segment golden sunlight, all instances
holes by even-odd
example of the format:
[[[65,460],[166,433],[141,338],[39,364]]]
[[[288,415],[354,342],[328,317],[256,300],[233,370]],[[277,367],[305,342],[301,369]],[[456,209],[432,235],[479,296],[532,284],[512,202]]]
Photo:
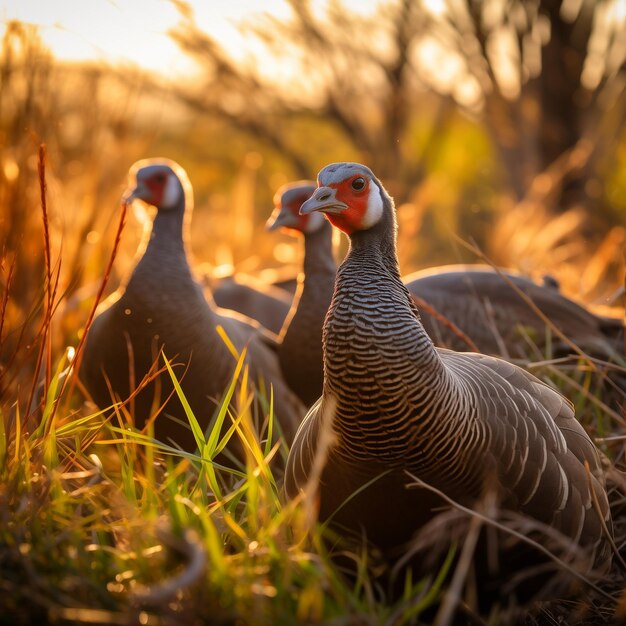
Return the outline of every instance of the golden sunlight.
[[[422,0],[423,6],[425,10],[436,16],[441,16],[445,14],[447,10],[446,4],[446,0]]]
[[[32,0],[9,0],[0,9],[0,35],[7,21],[16,20],[40,26],[42,39],[58,59],[71,61],[96,60],[114,64],[132,64],[172,77],[180,77],[194,73],[195,65],[168,36],[168,31],[180,21],[181,17],[174,3],[167,0],[134,0],[130,2],[118,2],[107,0],[65,0],[61,3]],[[189,4],[193,10],[199,26],[207,31],[235,57],[247,53],[245,39],[237,27],[237,23],[253,16],[257,13],[267,12],[281,17],[288,13],[288,6],[281,0],[265,0],[262,4],[248,1],[231,2],[214,0],[209,3],[192,0]]]
[[[626,615],[625,449],[626,365],[626,0],[0,0],[0,624],[265,624],[486,623],[497,616],[521,623],[608,624]]]

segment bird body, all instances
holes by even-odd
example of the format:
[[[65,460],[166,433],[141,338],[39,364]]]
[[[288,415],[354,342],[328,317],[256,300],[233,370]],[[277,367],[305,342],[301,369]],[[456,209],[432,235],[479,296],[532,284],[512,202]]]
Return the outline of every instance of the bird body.
[[[210,281],[210,287],[215,304],[222,309],[235,311],[250,318],[255,320],[265,328],[275,334],[279,334],[292,303],[292,294],[280,288],[265,284],[248,276],[238,275]]]
[[[553,353],[570,354],[572,348],[555,335],[550,324],[592,357],[608,360],[623,352],[623,321],[599,316],[562,294],[556,286],[542,285],[510,271],[496,270],[489,266],[473,265],[453,265],[418,271],[403,278],[409,290],[464,333],[481,352],[506,357],[523,358],[528,355],[532,345],[543,352],[549,334],[553,337]],[[458,350],[468,349],[467,342],[428,311],[421,310],[422,322],[426,330],[436,344]],[[546,323],[533,307],[537,308],[551,323]]]
[[[272,382],[279,421],[287,440],[293,436],[304,409],[282,380],[275,350],[257,327],[238,319],[219,314],[207,301],[200,286],[193,278],[185,250],[185,227],[190,215],[191,189],[184,170],[169,160],[140,161],[130,172],[136,180],[136,186],[130,197],[141,199],[157,207],[147,246],[124,288],[112,303],[107,303],[88,331],[80,374],[95,402],[102,408],[111,406],[112,398],[124,400],[132,396],[131,410],[136,427],[142,428],[160,405],[165,404],[155,422],[155,436],[189,450],[196,447],[182,403],[176,395],[169,375],[165,372],[148,384],[140,384],[145,377],[165,365],[159,357],[161,350],[171,363],[193,412],[203,428],[207,427],[233,375],[236,361],[216,329],[221,325],[239,352],[246,346],[251,380],[256,383],[261,376],[268,385]]]
[[[517,366],[490,356],[435,348],[421,323],[416,305],[400,276],[396,252],[396,223],[392,200],[369,169],[359,164],[341,163],[328,166],[320,172],[317,191],[301,206],[301,213],[321,211],[350,237],[350,251],[338,271],[334,295],[324,326],[324,383],[322,399],[310,410],[296,436],[288,460],[285,477],[286,494],[294,498],[311,478],[318,453],[324,455],[318,490],[320,517],[366,538],[388,554],[397,556],[420,528],[434,517],[444,501],[434,491],[414,485],[413,476],[460,504],[471,508],[489,491],[502,509],[526,516],[557,531],[577,543],[587,555],[587,566],[605,570],[610,564],[610,549],[602,528],[612,524],[597,450],[574,416],[571,404],[555,391]]]
[[[558,285],[548,278],[541,284],[508,270],[498,270],[486,265],[451,265],[424,270],[402,277],[409,291],[423,304],[420,313],[423,326],[436,345],[457,350],[477,349],[484,353],[507,358],[527,358],[534,348],[542,352],[548,349],[548,340],[553,356],[571,355],[572,347],[557,335],[551,325],[589,355],[604,360],[610,360],[620,353],[623,345],[623,321],[599,316],[558,292]],[[323,358],[321,342],[321,329],[335,289],[336,266],[332,248],[331,226],[317,214],[299,215],[299,207],[313,192],[316,186],[310,181],[299,181],[282,186],[275,195],[275,211],[267,222],[270,230],[281,228],[304,238],[304,272],[300,275],[297,292],[280,334],[279,354],[282,370],[289,385],[309,407],[321,395],[323,379]]]

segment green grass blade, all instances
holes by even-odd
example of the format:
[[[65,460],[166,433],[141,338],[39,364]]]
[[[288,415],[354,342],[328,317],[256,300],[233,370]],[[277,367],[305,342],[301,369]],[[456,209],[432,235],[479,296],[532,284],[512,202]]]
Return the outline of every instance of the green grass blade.
[[[457,550],[456,544],[451,544],[443,564],[439,570],[435,579],[432,584],[419,602],[406,609],[403,616],[404,618],[401,623],[408,623],[436,602],[441,592],[442,587],[450,572]],[[419,582],[416,586],[422,586],[424,582]]]
[[[52,424],[48,424],[54,413],[53,408],[57,398],[61,380],[61,376],[64,372],[67,358],[67,349],[60,360],[48,387],[45,391],[45,404],[41,420],[38,427],[33,433],[31,441],[40,439],[49,428],[52,428]]]
[[[194,436],[198,449],[202,451],[206,444],[203,430],[196,418],[186,398],[178,380],[173,370],[169,361],[162,350],[161,354],[179,399],[182,405]]]
[[[267,439],[265,443],[264,452],[264,456],[267,458],[271,450],[273,441],[274,427],[274,394],[273,385],[270,385],[269,411],[267,435]]]
[[[244,347],[239,357],[228,388],[224,397],[214,424],[207,440],[207,453],[211,458],[217,454],[217,448],[220,438],[222,426],[236,388],[244,363],[247,351]]]

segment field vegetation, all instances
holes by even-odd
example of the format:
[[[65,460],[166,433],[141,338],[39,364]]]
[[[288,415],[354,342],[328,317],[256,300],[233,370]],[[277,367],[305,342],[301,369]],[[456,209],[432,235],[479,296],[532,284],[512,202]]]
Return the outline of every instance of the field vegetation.
[[[450,624],[458,597],[449,587],[454,553],[428,580],[407,580],[402,597],[389,601],[377,584],[366,553],[346,555],[358,565],[356,579],[345,579],[327,554],[312,497],[286,503],[281,496],[281,475],[269,461],[286,457],[288,449],[257,440],[250,426],[250,399],[235,383],[247,375],[241,356],[229,393],[237,397],[238,414],[221,411],[229,434],[245,441],[246,462],[232,471],[212,461],[225,444],[218,427],[205,435],[189,415],[198,445],[197,453],[184,453],[133,428],[128,405],[120,402],[104,412],[91,403],[74,372],[83,337],[98,304],[120,286],[129,272],[149,216],[120,207],[127,169],[136,159],[163,155],[182,164],[194,185],[195,207],[189,247],[198,278],[231,273],[250,273],[266,281],[297,274],[303,251],[289,237],[263,231],[276,187],[292,179],[314,176],[325,163],[340,160],[371,161],[397,198],[402,272],[448,263],[487,261],[535,276],[552,275],[566,294],[611,316],[623,316],[626,227],[626,143],[622,65],[607,74],[622,77],[622,92],[602,74],[581,111],[593,113],[594,124],[545,162],[537,141],[535,159],[523,173],[516,168],[525,153],[507,133],[505,115],[526,115],[541,86],[522,79],[517,95],[495,89],[470,102],[412,75],[409,68],[371,54],[368,62],[381,69],[381,92],[353,115],[346,104],[370,97],[373,86],[344,80],[350,69],[336,59],[361,60],[364,50],[339,46],[337,14],[324,32],[304,8],[284,29],[325,67],[334,67],[324,99],[310,104],[265,84],[268,78],[231,65],[186,10],[176,36],[184,48],[204,62],[204,82],[194,87],[165,84],[162,78],[112,67],[58,63],[42,43],[35,26],[7,23],[0,59],[0,624],[306,624],[359,625]],[[525,367],[562,390],[573,402],[608,461],[618,552],[624,549],[624,413],[600,394],[584,358],[559,369],[551,354],[530,352]],[[580,596],[526,618],[528,623],[608,623],[626,615],[626,589],[620,558],[599,593],[585,589]],[[430,24],[414,24],[409,2],[399,2],[386,27],[401,51]],[[504,624],[501,612],[482,618],[463,608],[469,623]],[[252,103],[243,113],[236,104],[249,90]],[[404,104],[393,116],[386,107],[396,97]],[[416,32],[397,30],[411,24]],[[311,79],[318,85],[324,70]]]

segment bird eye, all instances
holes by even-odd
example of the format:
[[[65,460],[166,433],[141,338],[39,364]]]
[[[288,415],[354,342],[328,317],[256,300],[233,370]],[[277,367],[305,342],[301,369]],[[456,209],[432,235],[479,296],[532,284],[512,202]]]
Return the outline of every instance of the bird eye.
[[[166,178],[165,174],[161,173],[159,173],[154,176],[154,180],[158,183],[161,184],[165,182]]]
[[[356,191],[362,191],[365,187],[366,184],[364,178],[360,177],[358,177],[353,180],[351,184],[352,189]]]

